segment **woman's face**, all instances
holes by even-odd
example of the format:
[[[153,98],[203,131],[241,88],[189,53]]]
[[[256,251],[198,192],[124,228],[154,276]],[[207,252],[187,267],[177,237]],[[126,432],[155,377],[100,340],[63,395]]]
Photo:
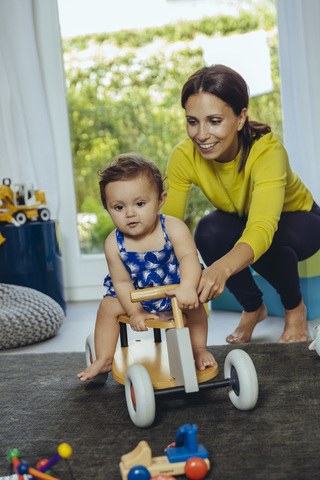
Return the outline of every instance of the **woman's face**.
[[[228,162],[233,160],[237,154],[239,150],[238,132],[243,128],[247,115],[247,110],[245,107],[239,116],[235,115],[232,108],[226,103],[219,98],[211,94],[205,92],[191,95],[185,105],[185,111],[187,123],[187,132],[195,147],[204,159],[209,160],[216,160],[222,162]]]

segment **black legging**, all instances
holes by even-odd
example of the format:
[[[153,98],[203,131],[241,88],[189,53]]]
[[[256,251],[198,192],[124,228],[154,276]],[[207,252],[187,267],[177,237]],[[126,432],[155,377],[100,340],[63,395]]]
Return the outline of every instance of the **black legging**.
[[[269,282],[279,294],[283,305],[285,309],[292,309],[298,306],[302,298],[298,270],[298,262],[307,259],[320,249],[320,208],[315,202],[310,212],[299,211],[282,213],[278,225],[278,229],[274,236],[273,242],[267,252],[251,265],[253,269]],[[217,210],[205,216],[199,221],[195,233],[195,241],[198,249],[205,263],[209,266],[230,251],[241,235],[245,227],[246,218],[240,218],[228,213]],[[230,277],[226,284],[228,288],[242,306],[245,311],[250,312],[257,310],[262,305],[262,293],[256,285],[249,267]]]

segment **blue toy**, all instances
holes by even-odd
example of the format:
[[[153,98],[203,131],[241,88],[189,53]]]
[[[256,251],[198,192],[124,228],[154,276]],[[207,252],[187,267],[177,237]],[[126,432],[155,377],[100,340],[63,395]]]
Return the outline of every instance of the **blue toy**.
[[[198,445],[197,440],[196,433],[198,428],[197,425],[192,425],[186,424],[178,429],[175,444],[176,445],[168,447],[165,452],[170,463],[182,461],[187,461],[191,455],[199,457],[204,459],[208,457],[208,453],[203,445]]]

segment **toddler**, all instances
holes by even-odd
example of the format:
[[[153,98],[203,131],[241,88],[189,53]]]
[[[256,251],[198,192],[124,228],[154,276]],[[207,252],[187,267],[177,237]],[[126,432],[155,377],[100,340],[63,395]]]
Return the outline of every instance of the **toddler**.
[[[196,367],[200,370],[215,364],[215,359],[206,349],[207,335],[207,315],[204,307],[198,300],[197,289],[201,274],[201,269],[194,240],[186,224],[175,217],[161,215],[159,212],[166,199],[161,173],[156,165],[135,154],[125,154],[119,156],[100,173],[100,192],[103,205],[110,215],[116,228],[105,240],[105,254],[110,273],[106,278],[104,284],[107,288],[107,292],[98,309],[94,336],[95,340],[96,360],[77,376],[82,381],[90,380],[98,374],[111,371],[113,358],[119,335],[119,324],[117,317],[122,314],[127,314],[130,318],[130,326],[135,331],[146,331],[145,320],[159,318],[157,312],[171,310],[171,299],[167,297],[163,299],[146,301],[141,303],[131,303],[129,291],[140,288],[175,284],[179,284],[176,289],[168,291],[168,295],[176,297],[180,308],[186,315]]]

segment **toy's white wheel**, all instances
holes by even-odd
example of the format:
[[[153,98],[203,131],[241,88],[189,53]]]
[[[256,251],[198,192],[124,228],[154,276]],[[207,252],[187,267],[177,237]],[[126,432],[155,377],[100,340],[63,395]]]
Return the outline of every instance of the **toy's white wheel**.
[[[257,403],[259,386],[258,388],[258,381],[256,371],[253,363],[249,355],[245,351],[238,349],[230,351],[225,360],[224,369],[225,378],[233,379],[231,380],[235,383],[229,391],[229,397],[234,406],[238,409],[244,411],[253,409]]]
[[[85,350],[86,362],[87,366],[91,365],[96,359],[95,347],[94,342],[94,336],[95,335],[91,334],[87,337],[86,341]],[[108,373],[102,373],[93,378],[91,381],[97,384],[103,384],[107,381]]]
[[[315,341],[314,339],[315,343],[315,349],[318,355],[320,356],[320,332],[318,329],[316,336]],[[319,327],[314,327],[317,328]]]
[[[21,212],[16,213],[14,216],[15,220],[17,221],[19,225],[23,225],[26,224],[27,220],[27,217],[25,213],[21,211]]]
[[[43,209],[39,210],[39,217],[42,222],[44,222],[49,221],[50,217],[50,213],[48,209],[46,208],[41,208]]]
[[[126,373],[125,384],[125,393],[127,406],[130,417],[132,421],[137,427],[144,428],[151,426],[155,418],[155,396],[153,386],[148,371],[143,365],[136,364],[129,367]]]

